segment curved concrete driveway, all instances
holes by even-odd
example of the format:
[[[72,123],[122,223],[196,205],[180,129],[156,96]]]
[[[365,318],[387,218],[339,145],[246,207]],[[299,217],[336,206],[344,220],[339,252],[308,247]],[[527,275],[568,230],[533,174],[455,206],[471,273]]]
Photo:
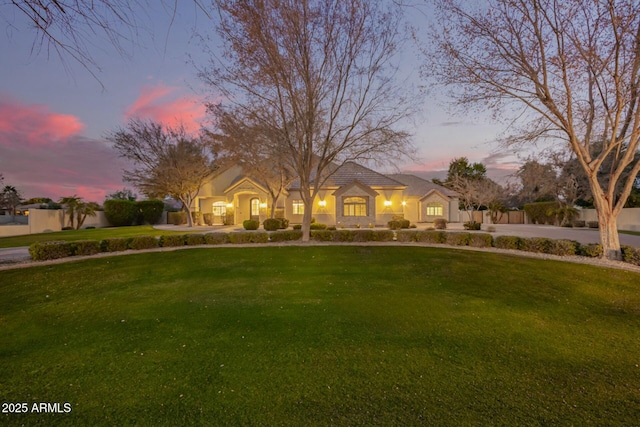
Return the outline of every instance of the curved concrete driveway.
[[[524,237],[545,237],[555,239],[565,239],[578,241],[583,244],[594,243],[598,243],[600,239],[598,230],[586,228],[570,228],[541,225],[530,225],[500,224],[492,226],[497,230],[493,234],[494,236],[505,235]],[[0,249],[0,263],[13,263],[31,259],[28,252],[28,247],[17,247]],[[237,226],[227,227],[196,227],[190,228],[181,226],[165,225],[155,227],[162,229],[180,231],[199,231],[203,233],[214,231],[220,231],[229,232],[243,230]],[[621,244],[629,245],[640,249],[640,236],[624,234],[619,234]],[[454,223],[449,226],[449,231],[459,230],[463,229],[462,224]],[[483,225],[483,230],[485,232],[488,225]]]

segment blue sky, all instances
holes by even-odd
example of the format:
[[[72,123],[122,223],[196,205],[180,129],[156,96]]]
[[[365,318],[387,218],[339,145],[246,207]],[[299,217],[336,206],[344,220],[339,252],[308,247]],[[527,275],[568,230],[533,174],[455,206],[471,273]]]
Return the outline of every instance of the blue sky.
[[[5,176],[5,184],[14,185],[26,197],[50,197],[54,199],[75,194],[102,204],[105,195],[126,186],[121,180],[122,168],[126,166],[104,139],[106,133],[124,125],[130,116],[156,120],[168,124],[185,123],[195,130],[205,117],[203,102],[206,92],[196,77],[194,66],[188,62],[191,56],[196,63],[206,62],[192,38],[194,31],[210,33],[214,25],[189,2],[179,2],[177,13],[172,24],[170,11],[162,8],[141,15],[142,26],[138,39],[128,49],[129,55],[122,56],[108,43],[99,38],[92,39],[92,55],[100,68],[96,72],[99,82],[79,65],[68,58],[63,61],[54,53],[32,51],[35,34],[24,17],[10,4],[0,5],[0,62],[0,172]],[[452,158],[466,155],[471,161],[482,161],[489,167],[491,176],[498,177],[514,172],[514,156],[505,157],[496,153],[497,146],[493,143],[502,128],[481,117],[459,117],[447,113],[445,99],[440,95],[425,96],[424,110],[414,121],[411,129],[420,158],[398,165],[403,170],[416,171],[426,177],[442,176]],[[410,43],[401,57],[403,70],[417,88],[422,84],[417,71],[421,61]],[[424,15],[414,14],[413,21],[427,19]]]

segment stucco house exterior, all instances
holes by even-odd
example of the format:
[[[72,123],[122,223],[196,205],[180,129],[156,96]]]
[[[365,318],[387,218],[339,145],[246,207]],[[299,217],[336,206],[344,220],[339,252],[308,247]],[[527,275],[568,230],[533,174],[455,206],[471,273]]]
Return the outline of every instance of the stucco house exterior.
[[[335,169],[319,191],[313,205],[312,216],[319,222],[329,225],[351,227],[384,226],[395,216],[401,216],[413,223],[430,222],[437,218],[443,218],[451,222],[458,222],[458,198],[455,192],[413,175],[401,174],[384,175],[354,162],[348,162]],[[211,213],[214,224],[232,223],[240,224],[247,219],[256,219],[262,222],[269,217],[271,209],[268,191],[262,183],[235,164],[219,171],[201,190],[195,202],[195,210],[203,213]],[[302,222],[304,208],[298,182],[294,182],[283,193],[277,203],[276,213],[282,214],[293,224]]]

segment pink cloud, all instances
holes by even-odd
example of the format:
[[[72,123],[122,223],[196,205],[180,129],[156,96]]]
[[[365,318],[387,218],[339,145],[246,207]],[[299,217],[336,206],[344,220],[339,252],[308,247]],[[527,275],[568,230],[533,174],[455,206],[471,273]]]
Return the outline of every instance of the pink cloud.
[[[84,129],[84,125],[77,116],[51,112],[48,106],[39,104],[28,105],[15,100],[8,96],[4,95],[0,101],[0,145],[10,144],[19,136],[21,141],[33,145],[46,145],[64,140],[72,136],[77,135]]]
[[[126,110],[125,115],[126,119],[135,118],[155,121],[171,127],[184,126],[187,131],[191,133],[196,133],[201,127],[200,123],[207,113],[203,102],[192,97],[180,96],[180,88],[167,86],[163,84],[159,84],[154,86],[144,86],[139,96],[130,107]]]

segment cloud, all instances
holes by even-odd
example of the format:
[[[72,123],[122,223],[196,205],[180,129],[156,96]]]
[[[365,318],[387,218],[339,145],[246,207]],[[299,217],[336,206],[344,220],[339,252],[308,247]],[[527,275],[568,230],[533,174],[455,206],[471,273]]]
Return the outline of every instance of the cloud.
[[[125,112],[125,119],[136,118],[147,120],[152,120],[173,127],[184,126],[188,132],[195,133],[201,128],[201,121],[206,117],[206,109],[203,102],[193,97],[181,96],[180,88],[168,86],[161,83],[153,86],[147,85],[142,88],[139,96]]]
[[[22,142],[31,145],[47,145],[56,143],[78,134],[84,129],[84,125],[77,116],[51,112],[48,106],[39,104],[28,105],[14,99],[6,94],[2,94],[0,102],[0,138],[10,138],[14,136],[20,136]]]
[[[15,186],[25,198],[38,197],[49,197],[56,200],[62,197],[76,194],[88,201],[102,202],[107,194],[124,187],[121,177],[123,168],[127,166],[107,142],[82,136],[80,133],[84,127],[78,117],[53,112],[47,105],[29,105],[4,96],[0,102],[0,171],[5,177],[4,184]]]

